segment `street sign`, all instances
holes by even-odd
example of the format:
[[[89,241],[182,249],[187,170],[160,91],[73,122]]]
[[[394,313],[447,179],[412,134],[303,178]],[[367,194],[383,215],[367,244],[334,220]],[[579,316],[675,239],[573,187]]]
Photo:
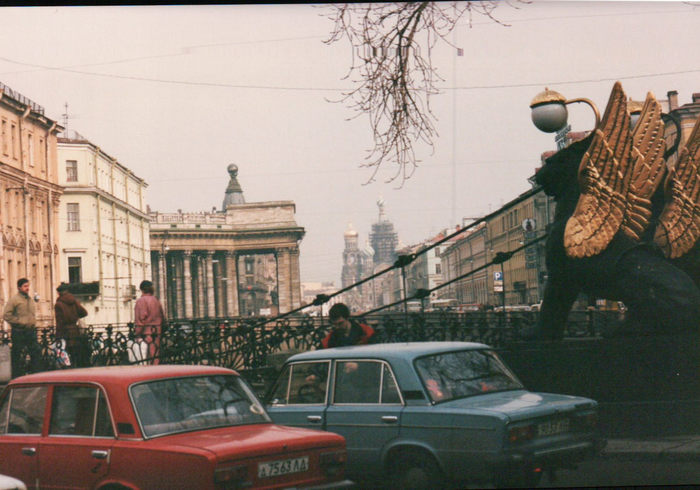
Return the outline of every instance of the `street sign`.
[[[502,292],[503,290],[503,276],[501,272],[499,271],[495,271],[494,274],[494,292]]]

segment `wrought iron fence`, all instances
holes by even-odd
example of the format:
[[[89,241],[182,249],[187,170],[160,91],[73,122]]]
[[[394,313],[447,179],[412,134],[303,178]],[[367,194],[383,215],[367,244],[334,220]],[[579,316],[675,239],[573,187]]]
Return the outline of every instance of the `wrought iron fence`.
[[[71,367],[158,363],[177,364],[209,364],[236,369],[254,378],[274,367],[274,358],[316,348],[329,330],[328,318],[299,315],[281,318],[266,324],[254,317],[187,321],[171,321],[158,336],[142,338],[134,334],[134,324],[90,326],[81,333]],[[538,312],[463,312],[442,311],[423,313],[385,312],[362,316],[356,319],[372,326],[376,332],[376,341],[382,343],[414,341],[467,341],[480,342],[499,348],[517,340],[522,329],[532,325],[537,319]],[[597,337],[608,328],[619,323],[618,312],[600,311],[573,311],[570,316],[566,332],[567,337]],[[57,358],[56,340],[53,328],[37,329],[37,340],[41,354],[41,369],[46,370],[62,368]],[[20,371],[30,372],[29,349],[25,346],[19,356],[22,363]],[[8,331],[0,334],[0,344],[10,344],[12,339]]]

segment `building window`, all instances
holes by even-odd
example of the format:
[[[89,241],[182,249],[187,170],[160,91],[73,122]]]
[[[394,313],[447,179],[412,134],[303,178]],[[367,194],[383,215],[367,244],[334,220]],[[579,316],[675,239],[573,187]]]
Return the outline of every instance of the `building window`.
[[[441,274],[441,265],[442,264],[438,263],[436,264],[435,265],[435,273],[437,274]]]
[[[44,139],[40,137],[39,140],[39,160],[41,167],[41,171],[42,173],[46,173],[47,168],[46,167],[45,148]]]
[[[7,121],[3,119],[2,122],[2,128],[1,132],[2,142],[2,148],[4,155],[8,155],[8,144],[7,125]]]
[[[18,154],[17,145],[17,128],[16,126],[13,122],[11,125],[11,139],[12,155],[11,155],[13,159],[16,159]]]
[[[69,283],[73,284],[82,282],[81,277],[81,257],[68,257],[68,271]]]
[[[33,167],[35,164],[35,159],[34,150],[35,152],[33,136],[30,132],[27,135],[27,141],[28,161],[29,165]]]
[[[68,224],[67,231],[80,231],[79,210],[79,203],[67,203],[67,220]]]
[[[78,182],[78,174],[77,161],[72,160],[68,160],[66,163],[66,180],[69,182]]]

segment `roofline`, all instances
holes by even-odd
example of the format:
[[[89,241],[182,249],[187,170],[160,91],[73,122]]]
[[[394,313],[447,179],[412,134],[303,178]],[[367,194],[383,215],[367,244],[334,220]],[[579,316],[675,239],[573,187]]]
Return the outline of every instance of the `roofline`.
[[[115,158],[108,154],[97,145],[86,139],[75,139],[62,137],[58,137],[57,146],[59,147],[62,145],[71,146],[86,145],[92,148],[96,152],[103,155],[108,160],[113,163],[135,179],[146,186],[149,184],[142,178],[136,175],[133,171],[122,164]]]

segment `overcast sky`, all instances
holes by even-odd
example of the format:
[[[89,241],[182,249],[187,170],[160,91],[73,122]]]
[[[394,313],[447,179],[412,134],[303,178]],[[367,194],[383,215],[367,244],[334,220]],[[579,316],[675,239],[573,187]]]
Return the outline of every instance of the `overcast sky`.
[[[691,102],[692,92],[700,92],[700,63],[696,57],[700,39],[700,6],[678,2],[547,2],[520,3],[517,9],[502,3],[494,13],[508,28],[476,16],[471,27],[465,18],[454,31],[454,44],[465,51],[461,58],[451,46],[438,45],[433,60],[442,79],[442,94],[431,98],[438,132],[433,153],[427,146],[416,146],[422,163],[411,179],[401,187],[383,182],[394,172],[389,167],[369,186],[370,169],[360,167],[372,142],[366,118],[347,120],[355,114],[336,100],[353,85],[343,80],[352,59],[348,44],[324,45],[332,26],[321,8],[305,5],[0,8],[0,81],[45,107],[47,116],[61,122],[65,102],[68,106],[68,128],[78,131],[147,182],[147,204],[162,212],[210,210],[221,205],[228,180],[227,165],[237,163],[246,201],[294,200],[297,222],[307,230],[301,245],[301,281],[334,281],[339,288],[344,231],[351,222],[363,243],[378,216],[377,199],[384,198],[387,217],[394,223],[402,244],[415,244],[468,217],[477,217],[494,210],[527,189],[542,152],[555,148],[553,137],[536,130],[530,120],[529,102],[546,85],[570,98],[588,97],[603,111],[615,80],[620,80],[628,96],[642,101],[649,90],[663,100],[669,90],[678,90],[680,104]],[[593,115],[582,103],[570,106],[570,121],[574,130],[592,129]]]

